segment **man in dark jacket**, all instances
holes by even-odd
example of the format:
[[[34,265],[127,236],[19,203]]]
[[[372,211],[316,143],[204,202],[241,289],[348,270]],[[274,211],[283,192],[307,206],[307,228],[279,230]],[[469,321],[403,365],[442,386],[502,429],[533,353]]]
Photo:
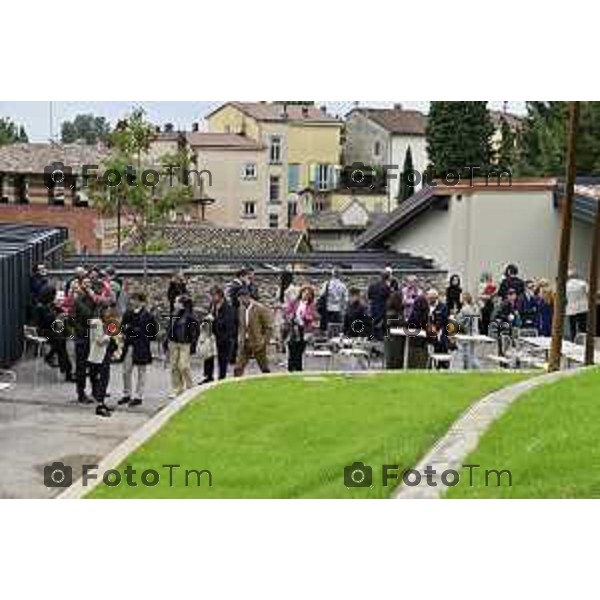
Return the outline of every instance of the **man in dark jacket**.
[[[144,293],[132,294],[130,306],[123,315],[121,327],[124,342],[123,353],[120,359],[123,363],[123,396],[118,405],[140,406],[143,401],[147,367],[152,361],[151,341],[156,338],[158,327],[156,321],[146,306],[147,298]],[[137,382],[135,395],[132,400],[132,379],[134,366],[137,372]]]
[[[192,388],[191,355],[195,354],[199,336],[200,328],[198,319],[194,313],[192,300],[187,296],[180,296],[175,299],[173,316],[170,320],[168,335],[163,347],[170,352],[171,378],[172,391],[169,397],[173,398],[181,394],[184,390]]]
[[[209,317],[211,321],[212,331],[216,342],[219,379],[226,378],[228,365],[230,361],[236,333],[235,320],[233,309],[226,299],[224,291],[218,287],[214,287],[211,291],[211,305],[209,311]],[[214,380],[214,372],[215,356],[207,358],[204,362],[204,382],[209,382]]]
[[[357,288],[351,288],[349,291],[349,301],[344,320],[344,335],[351,338],[368,337],[372,334],[372,318],[368,316],[368,312],[367,307],[361,296],[361,291]]]
[[[73,382],[76,380],[72,376],[72,366],[68,355],[66,343],[66,333],[64,325],[62,321],[58,321],[58,310],[55,304],[56,294],[55,287],[49,286],[42,290],[39,300],[34,309],[34,321],[39,335],[48,339],[50,350],[44,358],[45,362],[52,367],[59,367],[67,382]],[[53,359],[56,354],[58,361],[58,365],[53,364]]]
[[[250,268],[242,268],[237,272],[236,276],[228,285],[226,289],[227,295],[234,314],[234,326],[235,330],[233,346],[231,350],[230,363],[235,366],[238,351],[239,312],[240,308],[239,294],[242,289],[246,290],[254,300],[258,300],[259,296],[258,289],[254,281],[254,270]]]
[[[447,328],[449,320],[449,311],[447,305],[443,303],[439,300],[439,294],[437,290],[432,289],[427,292],[427,299],[430,309],[430,322],[431,338],[433,346],[433,353],[446,354],[449,348],[448,343],[448,333]]]
[[[387,301],[392,291],[390,286],[391,278],[391,273],[387,268],[382,274],[380,280],[370,285],[368,289],[368,297],[370,304],[370,312],[373,322],[374,335],[377,340],[383,340],[385,327],[385,314]]]
[[[170,316],[172,316],[174,311],[174,304],[177,297],[186,295],[188,294],[185,277],[183,270],[181,270],[174,274],[169,284],[167,292],[167,297],[169,304],[170,312]]]
[[[502,300],[506,300],[510,289],[515,291],[519,299],[524,293],[525,289],[525,285],[522,279],[518,275],[519,272],[517,266],[513,264],[509,264],[506,268],[505,272],[505,276],[500,285],[498,294]]]
[[[94,402],[85,394],[87,371],[88,367],[87,362],[90,347],[89,340],[89,322],[96,314],[97,307],[93,299],[94,293],[91,286],[91,281],[86,278],[80,284],[75,282],[73,291],[74,295],[74,300],[72,320],[74,335],[75,354],[76,372],[75,376],[78,401],[83,404],[88,404]]]

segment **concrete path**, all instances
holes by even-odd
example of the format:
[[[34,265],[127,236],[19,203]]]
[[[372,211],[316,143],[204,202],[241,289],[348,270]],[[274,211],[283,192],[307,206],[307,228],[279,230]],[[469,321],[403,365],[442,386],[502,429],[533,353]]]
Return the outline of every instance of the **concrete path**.
[[[451,469],[459,472],[468,455],[477,448],[480,439],[494,421],[500,417],[512,403],[529,390],[554,382],[564,377],[569,377],[583,373],[586,369],[577,369],[546,374],[523,381],[490,394],[474,404],[453,424],[449,430],[413,468],[422,475],[420,485],[410,486],[402,485],[398,487],[393,497],[397,499],[439,499],[444,495],[447,489],[440,477],[443,472]],[[427,479],[423,474],[429,466],[437,472],[430,479],[438,485],[429,485]]]
[[[40,360],[36,374],[33,359],[26,359],[14,367],[19,383],[13,391],[0,393],[0,498],[53,498],[64,492],[64,488],[47,488],[44,484],[44,467],[59,461],[72,467],[74,483],[84,464],[97,464],[139,429],[168,404],[169,372],[161,363],[155,362],[149,371],[146,398],[142,407],[117,409],[111,418],[104,419],[95,415],[95,405],[81,406],[75,402],[75,385],[62,382],[57,369],[50,369]],[[114,365],[111,370],[110,397],[106,403],[113,406],[121,397],[121,365]],[[323,370],[323,361],[307,359],[306,370]],[[345,370],[356,369],[356,365],[351,361],[337,361],[336,367]],[[195,380],[199,382],[202,378],[202,370],[198,361],[192,361]],[[273,367],[275,371],[284,372],[283,356]],[[257,373],[253,363],[247,374]]]

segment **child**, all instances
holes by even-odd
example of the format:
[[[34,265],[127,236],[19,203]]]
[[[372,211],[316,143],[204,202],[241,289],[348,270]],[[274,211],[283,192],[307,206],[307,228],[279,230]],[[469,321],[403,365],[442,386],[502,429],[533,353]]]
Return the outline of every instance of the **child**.
[[[457,315],[457,320],[463,333],[467,335],[475,335],[479,333],[479,323],[481,316],[480,310],[470,293],[466,292],[462,294],[462,306]],[[479,362],[475,357],[475,341],[468,341],[461,344],[461,352],[463,360],[463,366],[465,370],[475,368],[479,368]]]
[[[102,417],[111,417],[111,410],[104,402],[110,377],[110,365],[113,354],[117,348],[115,337],[119,330],[118,315],[114,309],[106,309],[102,314],[101,318],[93,318],[90,322],[90,347],[88,357],[88,361],[92,386],[92,394],[97,403],[96,414]]]

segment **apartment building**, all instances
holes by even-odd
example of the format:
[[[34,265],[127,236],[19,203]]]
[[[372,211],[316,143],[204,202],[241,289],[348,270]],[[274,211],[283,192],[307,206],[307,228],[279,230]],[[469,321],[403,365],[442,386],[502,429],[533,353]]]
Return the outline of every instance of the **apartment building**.
[[[227,102],[206,116],[209,133],[231,134],[252,140],[265,148],[266,156],[265,173],[256,175],[259,185],[264,184],[263,195],[256,205],[258,223],[265,223],[270,227],[289,227],[295,215],[301,210],[300,193],[309,187],[322,192],[337,188],[340,170],[340,139],[343,123],[338,119],[328,114],[325,107],[279,102]]]

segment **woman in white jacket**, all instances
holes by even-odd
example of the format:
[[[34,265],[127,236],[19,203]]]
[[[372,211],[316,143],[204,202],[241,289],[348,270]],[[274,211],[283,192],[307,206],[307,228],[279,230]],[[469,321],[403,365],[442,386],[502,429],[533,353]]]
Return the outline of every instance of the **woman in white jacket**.
[[[92,394],[97,403],[96,414],[103,417],[111,417],[111,410],[105,403],[106,393],[110,377],[110,367],[113,354],[117,348],[116,337],[120,329],[118,314],[115,310],[107,309],[103,313],[101,318],[97,317],[89,321],[89,331],[90,347],[88,357],[89,370],[92,387]]]

